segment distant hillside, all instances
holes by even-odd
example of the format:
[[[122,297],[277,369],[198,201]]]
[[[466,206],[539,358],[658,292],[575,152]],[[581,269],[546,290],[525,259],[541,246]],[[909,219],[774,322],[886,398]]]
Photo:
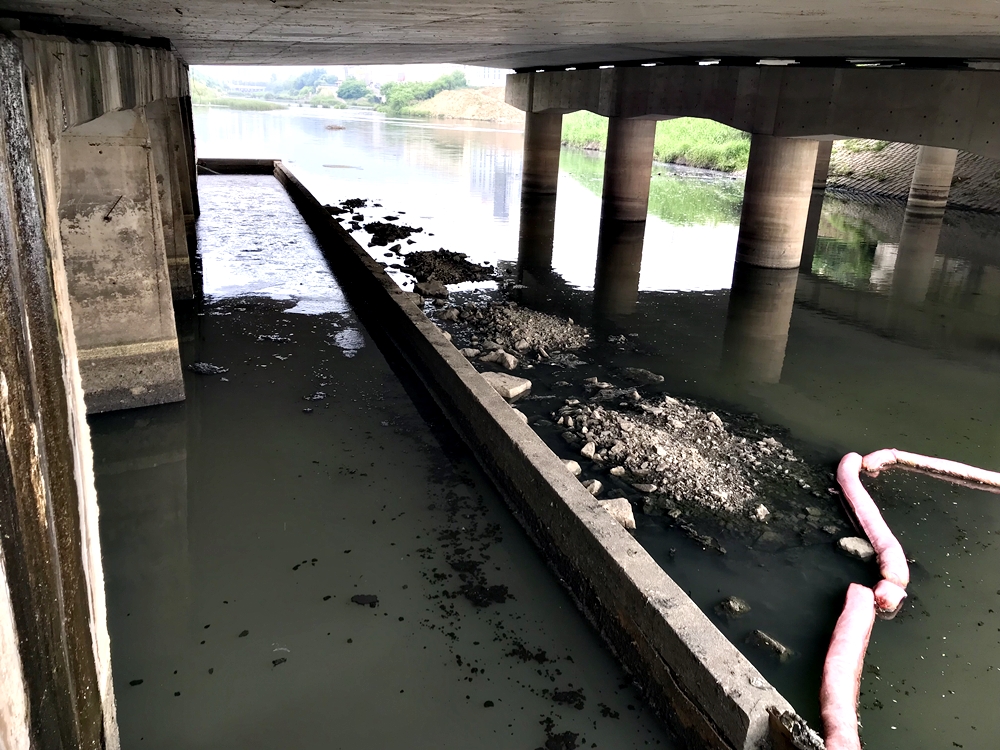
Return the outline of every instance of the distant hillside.
[[[442,91],[429,100],[420,102],[407,108],[406,113],[409,114],[441,118],[475,120],[502,123],[524,124],[524,113],[504,103],[504,87],[476,89],[458,89]]]

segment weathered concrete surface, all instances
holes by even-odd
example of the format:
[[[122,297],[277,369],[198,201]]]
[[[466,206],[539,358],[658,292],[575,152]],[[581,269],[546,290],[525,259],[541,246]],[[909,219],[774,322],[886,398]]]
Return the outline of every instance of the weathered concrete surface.
[[[60,232],[77,336],[78,356],[89,413],[183,400],[184,392],[168,271],[156,179],[145,115],[138,109],[108,113],[95,120],[65,131],[60,140],[61,179]]]
[[[283,182],[313,228],[331,264],[371,334],[383,345],[397,350],[406,359],[507,498],[514,511],[613,650],[642,685],[654,707],[670,719],[673,727],[694,748],[759,748],[768,741],[768,706],[788,710],[788,705],[628,533],[587,492],[529,426],[525,424],[412,301],[279,162],[275,174]]]
[[[918,150],[917,159],[908,196],[906,211],[912,214],[924,216],[939,216],[943,214],[948,201],[956,163],[957,153],[956,149],[921,146]]]
[[[747,65],[679,65],[562,71],[507,76],[506,102],[520,109],[535,112],[588,110],[604,116],[661,118],[692,116],[711,119],[751,133],[790,138],[870,138],[960,149],[1000,159],[1000,138],[996,137],[1000,113],[1000,70],[940,70]]]
[[[87,0],[1,0],[0,7],[25,12],[58,14],[71,23],[97,24],[127,34],[170,38],[190,64],[365,64],[411,62],[464,62],[515,68],[606,61],[660,58],[678,55],[741,55],[754,56],[836,55],[883,58],[887,56],[1000,57],[995,6],[987,0],[966,0],[958,13],[948,6],[911,0],[874,4],[859,0],[807,0],[791,5],[781,0],[763,0],[754,4],[687,0],[668,3],[575,3],[570,14],[565,3],[554,0],[513,0],[500,4],[476,0],[426,0],[343,3],[301,2],[246,2],[242,0],[189,0],[181,5],[165,0]]]
[[[191,300],[194,295],[191,267],[191,259],[188,244],[186,217],[189,212],[193,217],[193,210],[185,211],[183,196],[184,186],[178,165],[186,163],[180,129],[180,105],[178,99],[161,99],[144,106],[144,114],[148,128],[157,192],[160,208],[162,231],[173,300]]]
[[[119,745],[112,680],[90,440],[75,350],[74,330],[58,235],[44,223],[38,198],[43,192],[33,150],[21,53],[16,44],[0,37],[0,745],[11,748],[77,748],[117,750]]]
[[[737,245],[737,262],[764,268],[797,268],[800,262],[811,200],[817,161],[818,141],[774,137],[756,134],[752,138]]]

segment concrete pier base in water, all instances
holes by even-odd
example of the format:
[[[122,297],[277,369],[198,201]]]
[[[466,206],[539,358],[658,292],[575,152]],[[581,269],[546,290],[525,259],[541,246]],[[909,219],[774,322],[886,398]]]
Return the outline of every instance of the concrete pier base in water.
[[[921,146],[918,152],[914,173],[907,202],[907,212],[916,215],[943,214],[949,197],[957,156],[956,149]]]
[[[519,269],[534,272],[543,272],[551,269],[562,122],[562,114],[546,113],[526,113],[524,140],[518,256]]]
[[[649,194],[656,124],[655,120],[642,120],[611,117],[609,123],[602,200],[601,222],[598,243],[598,255],[595,279],[595,305],[599,311],[611,314],[627,314],[634,311],[638,295],[638,287]]]
[[[60,139],[61,189],[59,210],[60,232],[77,337],[78,354],[88,412],[92,413],[183,400],[184,391],[173,309],[171,287],[154,155],[146,118],[141,108],[110,113],[66,131]]]
[[[737,247],[737,262],[760,267],[782,269],[799,268],[816,171],[819,142],[812,140],[784,138],[755,134],[752,139]]]
[[[737,263],[734,272],[724,337],[723,370],[740,378],[765,383],[780,382],[797,284],[798,269],[772,269]]]

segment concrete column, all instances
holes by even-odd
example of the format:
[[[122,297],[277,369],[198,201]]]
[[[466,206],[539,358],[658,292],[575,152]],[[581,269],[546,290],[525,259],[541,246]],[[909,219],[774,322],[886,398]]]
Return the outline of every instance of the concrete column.
[[[537,273],[550,270],[551,264],[561,139],[562,115],[557,113],[529,113],[525,117],[518,260],[519,270]]]
[[[944,213],[950,192],[958,152],[953,149],[925,146],[919,146],[916,164],[907,203],[907,212],[916,215],[939,215]]]
[[[799,266],[817,164],[818,142],[813,140],[782,138],[756,134],[752,138],[737,248],[737,261],[764,268],[795,268]]]
[[[773,269],[737,263],[734,272],[724,336],[723,370],[741,379],[765,383],[779,383],[782,371],[798,276],[798,269]]]
[[[112,112],[64,132],[59,143],[61,172],[59,204],[60,233],[77,337],[79,363],[88,412],[100,412],[183,400],[183,384],[155,171],[146,119],[141,109]]]
[[[191,190],[185,193],[185,208],[186,216],[190,215],[190,226],[193,233],[194,220],[200,215],[200,209],[198,197],[197,180],[196,153],[192,103],[190,94],[179,98],[180,111],[179,115],[185,155],[184,160],[184,168],[187,172]]]
[[[35,128],[24,105],[29,100],[20,44],[0,36],[0,230],[0,536],[0,748],[105,748],[115,750],[119,747],[104,596],[104,584],[89,436],[76,366],[74,332],[64,268],[59,259],[58,236],[50,237],[38,199],[45,191],[36,176],[41,173],[48,185],[56,178],[38,158],[48,145],[35,138]]]
[[[162,220],[165,251],[173,298],[176,301],[192,299],[194,295],[182,192],[188,189],[189,179],[186,172],[182,181],[179,167],[186,164],[180,118],[180,106],[177,100],[159,99],[143,107],[148,127]]]
[[[643,241],[648,206],[656,121],[612,117],[609,121],[602,200],[601,222],[598,241],[598,255],[595,282],[595,304],[598,310],[610,314],[627,314],[634,311],[637,300]]]
[[[828,177],[833,141],[819,141],[818,150],[812,190],[808,211],[801,257],[799,267],[805,273],[811,272],[820,223]]]

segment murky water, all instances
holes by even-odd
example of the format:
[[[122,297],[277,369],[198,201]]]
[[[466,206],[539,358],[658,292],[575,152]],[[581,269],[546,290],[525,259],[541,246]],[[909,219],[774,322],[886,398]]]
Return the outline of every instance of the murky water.
[[[589,363],[570,373],[533,372],[536,396],[554,394],[553,382],[597,375],[614,381],[616,366],[645,367],[666,377],[659,389],[733,414],[754,414],[809,460],[831,471],[844,451],[897,447],[999,469],[1000,453],[997,437],[1000,308],[1000,217],[951,210],[940,228],[905,225],[901,204],[826,196],[810,273],[794,274],[786,324],[753,348],[757,356],[733,364],[727,322],[742,304],[730,290],[742,186],[739,181],[664,168],[653,179],[638,302],[634,314],[606,319],[593,314],[593,295],[602,161],[593,155],[563,152],[551,280],[522,296],[533,305],[594,325],[598,344],[583,357]],[[890,472],[867,482],[912,561],[913,578],[907,610],[893,621],[876,623],[862,688],[863,735],[871,747],[985,747],[1000,730],[993,683],[1000,679],[1000,551],[996,548],[998,496],[919,476]],[[426,230],[412,249],[449,248],[483,261],[516,261],[520,134],[483,125],[385,121],[368,115],[323,111],[256,113],[203,110],[195,115],[202,156],[277,156],[286,159],[322,201],[367,197]],[[763,549],[751,535],[725,537],[726,556],[704,549],[661,518],[639,515],[638,539],[802,713],[816,724],[819,670],[847,583],[876,581],[876,568],[844,557],[829,543]],[[782,664],[743,641],[753,628],[762,628],[796,651]],[[749,617],[727,624],[711,611],[728,595],[742,596],[754,607]],[[809,502],[836,513],[838,500],[821,489]],[[537,400],[522,407],[544,415],[553,402]],[[569,457],[567,446],[553,442],[554,449]]]
[[[417,389],[393,370],[355,317],[321,258],[314,239],[277,181],[269,177],[202,177],[199,247],[204,262],[206,301],[181,317],[183,358],[229,368],[223,375],[186,375],[186,402],[92,418],[116,693],[124,748],[507,748],[521,750],[576,735],[574,747],[634,748],[673,745],[477,468]]]

